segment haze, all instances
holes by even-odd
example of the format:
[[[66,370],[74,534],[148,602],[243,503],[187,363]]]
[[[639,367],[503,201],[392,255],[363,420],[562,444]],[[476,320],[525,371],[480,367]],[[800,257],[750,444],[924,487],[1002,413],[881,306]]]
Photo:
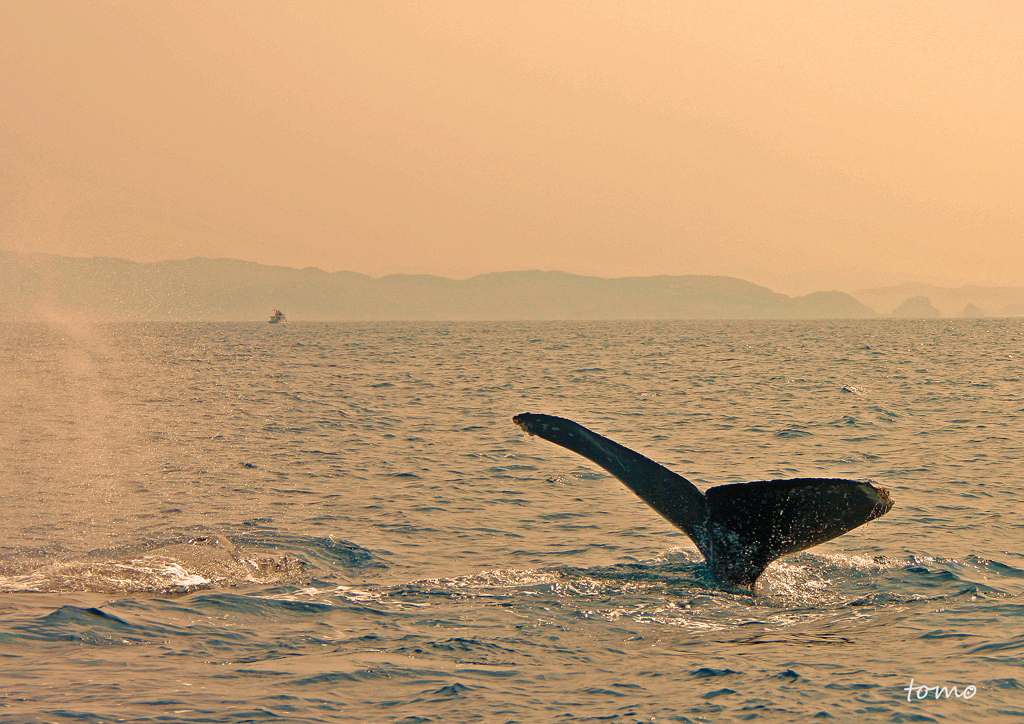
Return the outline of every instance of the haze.
[[[1024,285],[1024,143],[1024,8],[1006,2],[621,2],[610,0],[527,2],[84,3],[32,1],[0,4],[0,249],[152,261],[204,256],[367,273],[429,273],[458,278],[491,271],[546,268],[591,275],[726,274],[792,293],[906,281]]]

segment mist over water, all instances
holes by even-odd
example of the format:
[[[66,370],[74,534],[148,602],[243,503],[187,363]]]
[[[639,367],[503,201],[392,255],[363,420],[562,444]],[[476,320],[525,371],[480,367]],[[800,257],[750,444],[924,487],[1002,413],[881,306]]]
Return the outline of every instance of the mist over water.
[[[1024,423],[1024,324],[1019,320],[864,321],[837,322],[683,322],[440,324],[53,324],[0,326],[0,491],[0,720],[5,721],[585,721],[770,721],[830,715],[841,721],[973,720],[1024,717],[1024,525],[1020,521]],[[518,430],[510,417],[525,410],[567,416],[664,464],[701,487],[762,479],[815,476],[872,479],[890,490],[896,505],[887,515],[828,543],[773,563],[751,598],[715,583],[692,543],[615,480],[582,458]],[[974,698],[906,700],[911,677],[916,685],[978,687]]]

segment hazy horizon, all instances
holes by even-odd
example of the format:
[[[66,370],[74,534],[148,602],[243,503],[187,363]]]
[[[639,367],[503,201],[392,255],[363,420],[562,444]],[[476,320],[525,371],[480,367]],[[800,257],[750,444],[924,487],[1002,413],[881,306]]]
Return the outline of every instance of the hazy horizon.
[[[369,274],[422,273],[459,279],[494,271],[538,269],[601,277],[707,274],[739,277],[787,294],[908,282],[1024,286],[1024,220],[1016,209],[1024,188],[1018,133],[1024,113],[1024,76],[1019,72],[1024,10],[996,3],[949,3],[937,8],[907,1],[833,6],[790,0],[766,6],[741,1],[702,5],[614,1],[486,7],[463,0],[451,3],[249,5],[38,2],[0,6],[0,38],[7,58],[1,69],[0,248],[148,261],[205,256]]]
[[[59,254],[48,251],[19,251],[11,249],[0,249],[0,253],[8,252],[29,255],[40,254],[75,259],[107,259],[144,264],[167,262],[185,262],[199,259],[211,261],[228,261],[248,263],[299,271],[306,269],[314,269],[328,273],[357,273],[377,280],[389,276],[430,276],[453,281],[462,281],[493,274],[515,274],[532,272],[549,273],[562,273],[576,276],[610,280],[630,278],[650,278],[660,276],[713,276],[734,278],[754,283],[777,292],[790,295],[835,290],[847,292],[894,288],[911,285],[928,285],[952,290],[964,286],[1024,288],[1024,285],[962,284],[924,277],[914,278],[901,278],[889,277],[891,281],[874,285],[840,287],[833,284],[829,287],[810,281],[806,291],[792,292],[776,288],[769,284],[733,274],[706,274],[683,272],[676,274],[589,274],[568,271],[564,269],[546,269],[534,267],[495,269],[460,275],[447,275],[412,270],[408,271],[393,270],[376,273],[361,272],[353,269],[327,269],[314,264],[302,266],[287,264],[272,264],[244,258],[207,256],[198,254],[150,260],[133,259],[128,257],[99,254]],[[848,278],[872,278],[872,274],[863,272],[859,274],[849,274]],[[807,278],[812,278],[813,270],[807,272]]]

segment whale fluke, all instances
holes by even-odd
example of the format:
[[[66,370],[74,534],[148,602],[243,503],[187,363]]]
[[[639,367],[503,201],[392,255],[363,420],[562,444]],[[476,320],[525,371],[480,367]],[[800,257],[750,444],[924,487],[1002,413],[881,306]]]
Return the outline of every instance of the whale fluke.
[[[752,590],[757,579],[774,559],[830,540],[888,512],[894,504],[885,488],[863,481],[817,478],[762,481],[718,486],[701,493],[691,482],[644,456],[567,419],[542,414],[521,413],[512,420],[524,430],[584,456],[612,474],[676,527],[682,529],[694,542],[719,580]]]

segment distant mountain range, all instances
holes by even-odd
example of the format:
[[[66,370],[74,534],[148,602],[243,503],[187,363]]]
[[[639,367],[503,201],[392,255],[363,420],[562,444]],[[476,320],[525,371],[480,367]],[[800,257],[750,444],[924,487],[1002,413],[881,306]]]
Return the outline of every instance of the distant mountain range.
[[[1007,317],[1024,316],[1024,288],[1008,287],[992,287],[972,285],[950,288],[921,283],[906,283],[900,285],[855,291],[851,296],[885,316],[946,317],[975,317],[990,316]]]
[[[862,318],[877,316],[866,300],[894,308],[913,295],[888,297],[883,289],[851,294],[834,291],[791,297],[737,278],[701,275],[607,278],[581,276],[560,272],[527,271],[490,273],[459,281],[428,275],[393,275],[375,278],[352,272],[329,273],[315,268],[296,269],[228,259],[193,258],[188,260],[141,263],[115,258],[82,258],[0,251],[0,306],[7,321],[28,321],[69,314],[96,320],[205,321],[265,321],[275,307],[283,310],[290,319],[354,321],[391,320],[756,319]],[[947,305],[947,298],[932,292],[940,305]]]

